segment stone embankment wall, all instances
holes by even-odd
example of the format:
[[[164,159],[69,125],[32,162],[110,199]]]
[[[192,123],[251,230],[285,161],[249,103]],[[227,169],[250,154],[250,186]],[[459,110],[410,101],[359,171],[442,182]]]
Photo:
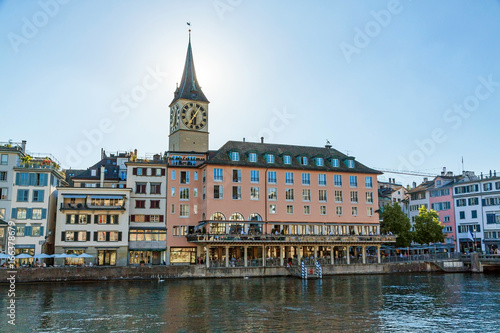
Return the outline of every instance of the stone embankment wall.
[[[290,276],[289,271],[283,267],[259,267],[217,268],[207,269],[202,265],[194,266],[154,266],[124,267],[88,267],[24,268],[16,270],[16,281],[21,283],[38,282],[83,281],[92,281],[132,279],[161,279],[184,278],[232,278],[257,277]],[[421,262],[423,263],[401,263],[354,265],[323,266],[323,276],[347,274],[386,274],[420,272],[434,272],[441,271],[437,266]],[[8,283],[7,279],[10,275],[7,269],[0,269],[0,283]]]

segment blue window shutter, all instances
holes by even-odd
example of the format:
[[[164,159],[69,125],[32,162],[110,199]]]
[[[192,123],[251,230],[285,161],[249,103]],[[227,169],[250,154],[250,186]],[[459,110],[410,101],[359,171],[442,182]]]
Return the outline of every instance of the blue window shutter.
[[[17,210],[16,208],[12,208],[12,214],[11,218],[16,219],[17,219]]]
[[[24,231],[24,236],[31,236],[31,226],[25,226]]]
[[[40,236],[44,236],[44,228],[42,225],[40,228]]]
[[[20,173],[16,173],[16,179],[15,181],[16,185],[20,185]]]
[[[34,173],[29,173],[29,184],[30,186],[34,186],[36,183],[36,174]]]
[[[22,197],[23,191],[24,190],[18,190],[17,193],[17,199],[18,203],[20,201],[22,201],[23,195]]]
[[[44,219],[46,218],[47,214],[47,209],[42,209],[42,214],[41,218]]]
[[[41,184],[39,185],[43,186],[47,186],[48,184],[48,174],[43,174],[43,178],[41,180]]]
[[[26,215],[26,219],[31,219],[32,217],[32,208],[28,208],[27,211]]]
[[[485,204],[486,200],[484,199],[482,199],[482,206],[483,206],[487,205]]]

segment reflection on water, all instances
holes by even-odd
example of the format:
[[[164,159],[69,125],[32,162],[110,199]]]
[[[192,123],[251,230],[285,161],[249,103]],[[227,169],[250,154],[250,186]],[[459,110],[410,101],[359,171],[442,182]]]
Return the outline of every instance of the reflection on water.
[[[304,281],[294,278],[242,279],[140,281],[102,282],[96,283],[23,285],[17,285],[17,321],[16,332],[58,332],[62,331],[83,332],[139,332],[260,331],[336,331],[359,332],[388,331],[413,332],[458,331],[497,331],[500,320],[500,281],[497,275],[448,274],[442,275],[421,274],[417,275],[400,275],[348,276],[326,277],[321,281]],[[5,309],[7,305],[6,288],[0,295],[1,308]],[[0,331],[5,331],[5,321],[0,324]]]

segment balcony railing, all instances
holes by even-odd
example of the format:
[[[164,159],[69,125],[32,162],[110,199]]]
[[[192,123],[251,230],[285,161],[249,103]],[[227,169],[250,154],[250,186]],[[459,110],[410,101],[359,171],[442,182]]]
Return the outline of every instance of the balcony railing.
[[[199,243],[225,243],[248,242],[267,242],[271,243],[275,242],[284,243],[356,243],[392,243],[396,241],[396,235],[280,235],[265,234],[257,235],[223,234],[190,234],[186,236],[188,241],[188,242]]]
[[[76,203],[78,204],[72,203],[74,204],[68,203],[61,203],[60,206],[60,210],[125,210],[125,206],[90,206],[84,203]]]

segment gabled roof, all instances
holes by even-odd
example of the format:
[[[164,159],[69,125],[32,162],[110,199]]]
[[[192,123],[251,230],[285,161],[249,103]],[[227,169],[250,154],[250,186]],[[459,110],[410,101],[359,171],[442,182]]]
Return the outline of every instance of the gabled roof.
[[[213,152],[209,152],[206,164],[224,165],[278,168],[312,170],[334,171],[356,173],[364,173],[381,174],[381,172],[368,167],[355,160],[354,164],[354,168],[348,168],[342,161],[349,159],[354,160],[353,156],[348,156],[332,148],[318,147],[301,146],[278,144],[257,143],[251,142],[229,141],[217,151]],[[325,158],[323,166],[316,166],[312,158],[319,155]],[[240,161],[232,161],[229,153],[233,151],[238,151],[240,154]],[[309,157],[308,165],[304,165],[300,164],[296,157],[305,156]],[[275,158],[275,163],[267,163],[265,160],[265,154],[274,154]],[[282,158],[283,154],[291,154],[291,164],[284,164]],[[257,162],[250,162],[248,157],[249,153],[257,153]],[[330,162],[330,159],[339,159],[339,167],[333,167]]]
[[[95,164],[91,167],[77,175],[71,178],[72,181],[77,180],[99,180],[101,172],[101,166],[105,166],[105,175],[104,180],[119,180],[119,167],[116,163],[116,158],[110,157],[106,157],[101,160]],[[96,170],[95,176],[93,176],[91,170]]]
[[[408,191],[409,194],[418,192],[425,191],[435,183],[432,181],[427,181],[422,183],[416,187]]]
[[[172,104],[179,99],[183,99],[194,100],[198,101],[209,102],[202,91],[197,79],[195,69],[191,45],[191,36],[189,32],[189,39],[188,48],[187,52],[185,65],[180,85],[177,88],[174,94],[174,98],[171,103]]]

